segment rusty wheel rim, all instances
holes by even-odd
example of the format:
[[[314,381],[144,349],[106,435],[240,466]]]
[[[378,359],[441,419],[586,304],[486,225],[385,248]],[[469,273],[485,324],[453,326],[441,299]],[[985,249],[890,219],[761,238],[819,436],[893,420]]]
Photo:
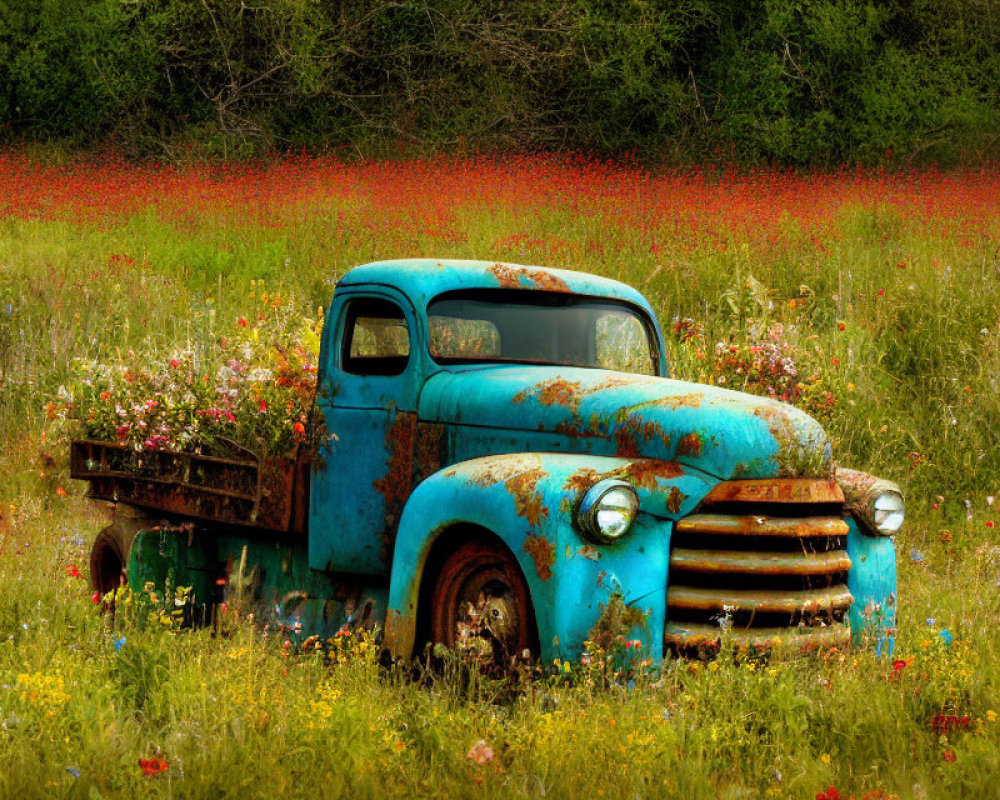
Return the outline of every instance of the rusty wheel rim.
[[[516,561],[503,548],[480,542],[462,544],[444,563],[436,581],[431,613],[431,633],[433,641],[442,643],[462,657],[481,664],[502,668],[510,665],[535,649],[532,641],[533,621],[527,587]]]

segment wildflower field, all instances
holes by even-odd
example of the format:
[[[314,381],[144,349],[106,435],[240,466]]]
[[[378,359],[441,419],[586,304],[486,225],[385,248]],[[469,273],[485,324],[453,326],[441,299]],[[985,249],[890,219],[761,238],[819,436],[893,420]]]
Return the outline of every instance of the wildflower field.
[[[347,163],[325,158],[287,158],[261,165],[181,165],[39,160],[17,151],[0,157],[0,798],[191,798],[300,796],[866,798],[999,797],[1000,778],[1000,385],[1000,171],[841,171],[803,174],[714,168],[670,173],[565,156]],[[184,446],[198,436],[277,451],[300,439],[317,330],[337,277],[356,263],[411,255],[491,259],[590,271],[627,281],[649,297],[665,330],[673,375],[782,398],[806,409],[826,425],[840,463],[898,481],[907,495],[908,522],[896,541],[900,567],[899,632],[890,646],[752,660],[725,652],[713,662],[636,663],[625,647],[592,662],[544,664],[512,685],[472,674],[459,662],[431,675],[417,668],[382,669],[372,640],[346,635],[324,652],[285,643],[244,619],[224,618],[219,631],[176,629],[161,598],[147,596],[112,620],[93,604],[86,575],[90,542],[107,517],[67,475],[67,433],[98,418],[67,409],[117,407],[125,413],[111,429],[86,429],[135,446]],[[183,384],[197,402],[169,420],[136,393],[115,395],[93,378],[128,375],[151,401]],[[240,403],[223,404],[198,376],[214,376]]]

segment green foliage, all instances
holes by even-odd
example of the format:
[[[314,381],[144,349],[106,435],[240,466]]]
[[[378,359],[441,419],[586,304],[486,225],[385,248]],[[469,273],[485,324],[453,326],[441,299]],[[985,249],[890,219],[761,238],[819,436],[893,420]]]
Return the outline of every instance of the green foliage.
[[[242,3],[223,0],[0,0],[0,136],[91,145],[111,142],[128,153],[182,159],[189,153],[230,158],[298,148],[352,148],[356,151],[572,148],[682,162],[711,158],[821,165],[917,158],[933,162],[995,157],[1000,119],[1000,16],[989,0],[869,3],[853,0],[681,2],[576,0],[570,3],[437,0]]]

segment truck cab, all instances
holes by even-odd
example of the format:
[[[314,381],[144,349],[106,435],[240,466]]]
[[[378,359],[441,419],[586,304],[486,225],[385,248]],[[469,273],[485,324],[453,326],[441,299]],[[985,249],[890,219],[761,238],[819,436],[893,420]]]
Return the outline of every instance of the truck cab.
[[[314,423],[323,428],[308,476],[308,510],[301,531],[215,529],[207,518],[188,546],[202,548],[192,562],[222,572],[226,580],[254,564],[254,597],[286,618],[296,614],[319,634],[360,621],[380,623],[390,652],[408,658],[430,641],[456,648],[486,645],[495,661],[576,656],[587,647],[639,640],[641,652],[657,661],[673,650],[718,646],[724,637],[750,647],[828,647],[885,635],[894,626],[896,583],[894,534],[903,522],[902,494],[894,484],[837,467],[822,426],[800,410],[769,399],[669,378],[662,335],[651,306],[637,291],[619,282],[583,273],[495,262],[416,259],[373,263],[352,269],[340,280],[326,315],[321,347]],[[149,573],[164,547],[129,547],[129,574]],[[184,581],[181,561],[170,564],[177,582]]]

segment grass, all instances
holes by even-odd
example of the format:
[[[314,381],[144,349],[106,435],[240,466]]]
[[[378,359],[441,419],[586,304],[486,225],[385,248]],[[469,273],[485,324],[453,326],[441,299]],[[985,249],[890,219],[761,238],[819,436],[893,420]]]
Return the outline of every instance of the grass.
[[[37,166],[18,153],[0,156],[0,690],[0,797],[183,797],[324,795],[812,797],[834,785],[843,797],[879,791],[902,798],[998,796],[1000,551],[996,534],[1000,431],[999,173],[651,174],[607,164],[540,159],[344,164],[314,159],[251,167],[137,167],[115,162]],[[378,670],[371,649],[355,645],[332,667],[315,656],[286,653],[282,642],[240,622],[225,636],[151,628],[98,615],[83,578],[90,541],[104,518],[65,477],[65,447],[42,410],[68,376],[75,355],[110,360],[140,344],[169,348],[204,335],[205,317],[234,320],[260,291],[281,292],[306,315],[327,304],[335,279],[352,265],[377,258],[421,255],[499,259],[580,269],[618,277],[640,288],[658,309],[676,374],[752,390],[786,392],[819,416],[836,441],[839,461],[900,481],[908,497],[909,522],[897,541],[900,560],[900,631],[893,656],[858,650],[825,658],[672,663],[628,686],[607,686],[593,667],[558,665],[517,691],[455,672],[429,681]],[[754,361],[763,341],[795,361],[797,376]],[[146,776],[139,759],[166,762],[166,770]]]

